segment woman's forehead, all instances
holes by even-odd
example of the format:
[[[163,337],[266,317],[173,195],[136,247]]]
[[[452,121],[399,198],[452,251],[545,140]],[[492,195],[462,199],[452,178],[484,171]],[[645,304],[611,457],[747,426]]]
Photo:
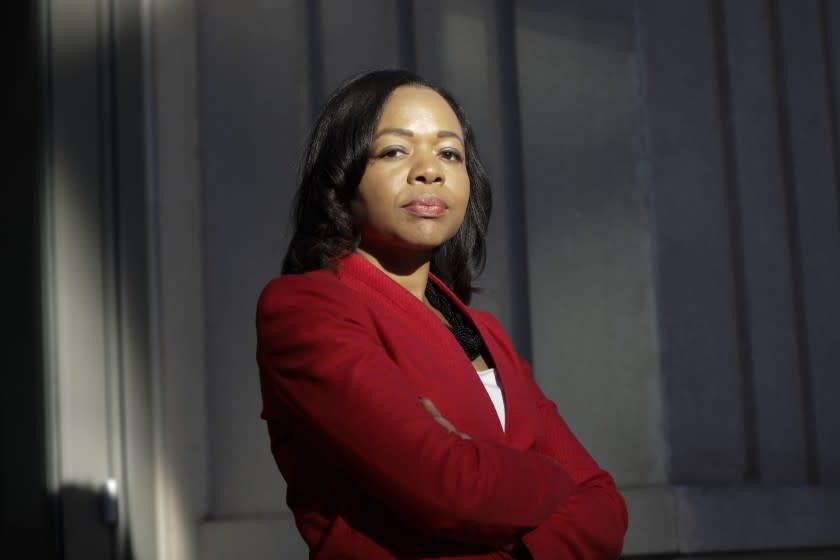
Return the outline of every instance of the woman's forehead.
[[[383,108],[377,127],[377,134],[388,129],[401,129],[417,134],[437,134],[442,131],[454,132],[459,138],[463,138],[463,133],[457,116],[449,104],[442,96],[432,89],[426,87],[408,86],[400,86],[390,95]]]

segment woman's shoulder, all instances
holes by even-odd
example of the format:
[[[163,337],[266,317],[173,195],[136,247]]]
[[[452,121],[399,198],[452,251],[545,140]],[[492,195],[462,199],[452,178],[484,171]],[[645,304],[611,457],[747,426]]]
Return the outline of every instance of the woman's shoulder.
[[[263,289],[258,300],[257,311],[258,318],[266,314],[273,314],[279,312],[292,312],[327,308],[333,311],[344,309],[352,310],[360,305],[358,295],[355,291],[344,283],[335,271],[328,269],[320,269],[298,274],[286,274],[269,281]]]

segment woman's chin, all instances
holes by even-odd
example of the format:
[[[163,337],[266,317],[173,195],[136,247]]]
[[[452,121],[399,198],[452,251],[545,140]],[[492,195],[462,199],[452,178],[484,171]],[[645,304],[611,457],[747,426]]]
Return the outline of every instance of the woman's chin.
[[[434,236],[417,236],[407,239],[405,239],[402,245],[405,249],[421,252],[434,252],[453,236],[449,235],[436,235]]]
[[[374,243],[362,241],[359,246],[361,250],[375,256],[384,257],[387,255],[390,260],[402,254],[408,259],[414,260],[419,255],[425,255],[425,258],[431,259],[432,254],[449,239],[449,237],[435,236],[436,237],[418,236],[413,236],[409,237],[402,237],[390,239],[386,241],[380,240]]]
[[[382,251],[433,252],[454,236],[456,232],[436,228],[427,230],[394,231],[389,235],[362,235],[361,247],[371,251]]]
[[[418,249],[431,250],[435,250],[453,237],[457,232],[457,228],[430,228],[426,229],[414,230],[410,234],[403,237],[407,245],[411,245]]]

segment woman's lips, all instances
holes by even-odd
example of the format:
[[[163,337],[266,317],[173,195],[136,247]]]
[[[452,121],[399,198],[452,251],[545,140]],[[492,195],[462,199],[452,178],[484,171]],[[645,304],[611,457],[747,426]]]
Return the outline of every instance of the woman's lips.
[[[440,198],[433,196],[422,196],[416,198],[402,207],[409,212],[420,217],[436,217],[440,216],[446,211],[447,207],[446,203]]]

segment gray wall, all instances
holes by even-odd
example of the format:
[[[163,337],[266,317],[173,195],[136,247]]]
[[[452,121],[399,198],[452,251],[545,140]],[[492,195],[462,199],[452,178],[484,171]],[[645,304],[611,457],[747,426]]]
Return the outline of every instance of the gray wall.
[[[827,13],[833,5],[808,2],[752,3],[684,4],[643,2],[640,18],[646,77],[654,206],[659,313],[669,438],[670,479],[679,483],[837,484],[839,412],[829,403],[838,393],[837,367],[840,362],[840,260],[835,139],[837,126],[832,87],[836,47],[830,43],[830,21],[821,22],[820,8]],[[651,48],[657,40],[680,48]]]

